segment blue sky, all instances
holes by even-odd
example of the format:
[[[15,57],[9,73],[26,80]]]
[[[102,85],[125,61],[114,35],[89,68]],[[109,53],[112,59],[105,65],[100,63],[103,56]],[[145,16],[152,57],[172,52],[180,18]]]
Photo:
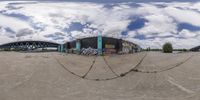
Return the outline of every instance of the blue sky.
[[[155,48],[160,48],[166,42],[171,42],[175,48],[191,48],[200,45],[200,2],[197,2],[197,0],[193,0],[189,2],[185,0],[178,0],[174,1],[170,0],[154,0],[133,0],[114,0],[75,0],[79,2],[75,2],[74,0],[63,0],[59,1],[51,0],[43,1],[38,0],[36,1],[0,1],[0,44],[14,41],[27,40],[44,40],[62,43],[78,38],[94,36],[101,34],[104,36],[126,39],[140,45],[144,48],[148,47]],[[62,1],[71,1],[69,2],[60,2]]]

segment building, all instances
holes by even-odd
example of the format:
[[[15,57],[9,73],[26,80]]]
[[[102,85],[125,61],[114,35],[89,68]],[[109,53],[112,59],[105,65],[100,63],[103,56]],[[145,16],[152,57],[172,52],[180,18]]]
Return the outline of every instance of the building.
[[[141,49],[138,45],[131,42],[120,39],[109,37],[103,37],[99,36],[97,37],[90,37],[82,38],[69,42],[65,43],[65,48],[68,53],[74,53],[81,54],[84,50],[88,48],[96,50],[99,55],[104,54],[124,54],[137,52],[141,51]]]
[[[198,46],[191,48],[190,51],[199,52],[200,50],[200,46]]]

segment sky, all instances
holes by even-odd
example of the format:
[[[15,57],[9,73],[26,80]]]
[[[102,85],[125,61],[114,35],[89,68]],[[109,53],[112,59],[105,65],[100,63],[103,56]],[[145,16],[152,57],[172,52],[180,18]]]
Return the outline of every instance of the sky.
[[[64,43],[79,38],[96,36],[100,34],[103,36],[118,38],[124,39],[135,43],[139,45],[143,48],[151,47],[152,48],[161,48],[164,43],[168,42],[172,43],[174,48],[184,48],[188,49],[200,45],[200,3],[196,0],[191,0],[189,3],[188,0],[147,0],[126,0],[77,0],[72,2],[72,0],[63,0],[57,1],[53,0],[21,1],[5,1],[0,1],[0,44],[16,41],[31,40],[37,40],[50,41],[60,43]]]
[[[142,2],[147,2],[145,3],[150,2],[175,2],[173,1],[178,2],[189,2],[187,1],[193,2],[197,2],[200,0],[20,0],[23,1],[65,1],[66,2],[71,1],[75,2],[73,1],[78,2],[87,2],[102,3],[115,3],[130,2],[137,2],[141,3]],[[0,0],[3,1],[20,1],[18,0]]]

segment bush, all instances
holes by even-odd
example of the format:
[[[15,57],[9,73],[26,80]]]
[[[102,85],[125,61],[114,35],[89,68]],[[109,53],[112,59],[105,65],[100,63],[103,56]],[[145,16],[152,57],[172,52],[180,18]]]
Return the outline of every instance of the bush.
[[[173,52],[173,48],[171,43],[167,42],[169,43],[165,43],[163,46],[163,52],[166,53],[172,53]]]
[[[187,49],[183,49],[183,52],[187,52],[188,50]]]

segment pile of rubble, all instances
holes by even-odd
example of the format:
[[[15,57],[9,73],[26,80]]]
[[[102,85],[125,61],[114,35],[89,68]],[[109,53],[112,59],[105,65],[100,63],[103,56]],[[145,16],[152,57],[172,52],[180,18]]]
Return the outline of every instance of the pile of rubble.
[[[95,49],[90,47],[88,48],[82,48],[81,50],[81,54],[84,55],[92,56],[93,55],[97,55],[98,54],[97,49]]]

